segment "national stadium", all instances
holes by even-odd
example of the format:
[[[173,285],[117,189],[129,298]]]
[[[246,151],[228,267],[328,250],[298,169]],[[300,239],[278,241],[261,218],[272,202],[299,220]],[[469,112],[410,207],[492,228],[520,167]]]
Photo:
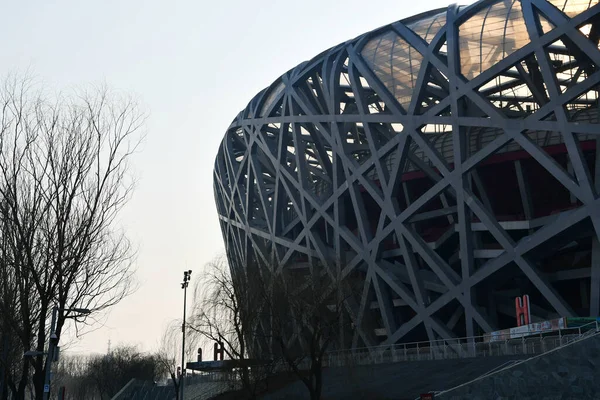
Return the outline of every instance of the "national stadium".
[[[528,295],[530,323],[600,315],[600,166],[599,162],[600,7],[597,0],[483,0],[466,7],[452,6],[411,17],[371,31],[327,50],[287,72],[254,97],[227,128],[215,162],[214,183],[215,198],[228,257],[235,274],[253,264],[270,271],[286,269],[303,270],[319,264],[332,276],[357,289],[344,308],[354,328],[346,346],[357,348],[417,341],[477,336],[517,326],[515,299]]]

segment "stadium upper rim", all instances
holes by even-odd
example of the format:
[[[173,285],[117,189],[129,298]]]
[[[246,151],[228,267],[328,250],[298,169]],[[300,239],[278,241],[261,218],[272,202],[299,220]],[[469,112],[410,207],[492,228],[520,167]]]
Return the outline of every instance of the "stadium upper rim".
[[[283,80],[286,76],[291,77],[300,75],[302,71],[319,62],[328,55],[337,51],[342,47],[351,44],[365,59],[363,52],[365,47],[374,39],[379,39],[382,33],[389,32],[396,25],[401,24],[425,41],[425,45],[431,47],[429,51],[438,52],[444,44],[440,39],[446,36],[445,17],[448,12],[454,13],[453,23],[457,31],[469,20],[486,13],[485,18],[499,10],[493,10],[494,6],[501,4],[507,5],[506,22],[503,35],[496,38],[506,41],[516,40],[521,43],[512,49],[504,50],[501,57],[496,57],[494,62],[489,62],[478,71],[472,72],[462,71],[462,78],[468,81],[474,79],[482,72],[491,68],[495,64],[526,45],[530,42],[529,37],[525,39],[523,35],[525,29],[525,17],[521,14],[520,4],[531,0],[481,0],[468,5],[462,5],[452,4],[447,7],[430,10],[376,28],[323,51],[309,60],[300,63],[276,79],[268,86],[256,94],[249,102],[245,108],[238,113],[230,125],[229,129],[239,126],[241,119],[256,119],[261,117],[267,107],[266,102],[273,103],[282,93],[284,86]],[[566,15],[572,18],[576,16],[598,4],[598,0],[545,0]],[[427,33],[430,38],[424,37],[422,30],[430,20],[441,17],[442,21],[433,34]],[[506,28],[510,22],[514,22],[516,14],[520,14],[516,18],[521,25],[522,32],[513,32],[507,35]],[[539,21],[544,34],[548,32],[555,27],[539,14]],[[486,43],[483,39],[487,27],[484,22],[477,34],[481,33],[479,45]],[[418,56],[422,54],[408,43],[403,43]],[[401,100],[397,98],[405,114],[410,114]],[[371,68],[376,69],[374,65],[366,60]],[[414,90],[416,85],[412,85],[407,91]],[[401,40],[405,38],[396,31]],[[482,57],[482,50],[477,56]],[[390,86],[383,82],[389,90]],[[522,37],[516,39],[517,34]],[[464,41],[460,36],[459,41]],[[486,83],[482,82],[477,85]]]

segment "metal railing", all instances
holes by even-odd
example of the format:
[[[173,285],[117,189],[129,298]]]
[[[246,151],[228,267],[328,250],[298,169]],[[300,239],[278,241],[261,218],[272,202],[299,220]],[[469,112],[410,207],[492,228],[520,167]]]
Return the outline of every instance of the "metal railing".
[[[325,366],[344,366],[377,364],[393,362],[436,360],[496,356],[515,356],[540,354],[560,347],[594,333],[600,331],[598,321],[593,322],[576,328],[567,328],[551,331],[528,332],[525,336],[517,338],[489,341],[490,335],[472,337],[408,343],[330,352],[326,354],[323,362]]]
[[[192,380],[187,387],[184,400],[206,400],[225,392],[241,389],[241,383],[235,373],[222,373],[217,372],[208,374],[199,379]],[[188,385],[187,380],[185,385]]]
[[[575,328],[568,328],[551,331],[530,332],[521,337],[503,340],[487,341],[491,335],[417,342],[328,352],[324,355],[323,366],[334,367],[380,364],[384,363],[467,358],[478,357],[535,355],[545,353],[586,337],[600,331],[600,325],[597,321]],[[214,372],[199,374],[186,379],[189,393],[185,395],[185,400],[204,400],[226,391],[240,389],[241,383],[236,372]],[[288,367],[284,362],[273,367],[275,371],[284,370]],[[304,359],[299,364],[300,369],[309,367],[310,360]],[[485,375],[493,371],[488,371]]]

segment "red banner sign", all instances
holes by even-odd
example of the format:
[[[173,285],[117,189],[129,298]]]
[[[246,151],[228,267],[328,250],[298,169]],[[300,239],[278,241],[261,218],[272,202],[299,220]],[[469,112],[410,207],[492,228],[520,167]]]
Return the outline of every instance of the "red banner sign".
[[[528,325],[531,323],[529,296],[525,294],[522,298],[520,297],[515,298],[515,302],[517,323],[517,327]]]

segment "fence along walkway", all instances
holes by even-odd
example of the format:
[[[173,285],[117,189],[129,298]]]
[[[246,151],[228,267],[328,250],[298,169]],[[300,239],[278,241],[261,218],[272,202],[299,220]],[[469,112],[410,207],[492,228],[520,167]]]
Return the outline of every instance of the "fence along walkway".
[[[476,357],[538,355],[568,344],[600,331],[600,327],[597,321],[577,328],[568,328],[555,331],[531,332],[527,336],[500,341],[484,342],[490,335],[473,337],[418,342],[341,351],[333,351],[325,354],[324,366],[331,367],[340,367],[398,362],[452,359]],[[186,381],[186,389],[185,400],[204,400],[227,391],[240,389],[241,385],[237,375],[233,373],[214,372],[197,375]],[[310,360],[306,359],[299,366],[308,368]],[[284,370],[287,366],[280,364],[275,370]]]
[[[236,372],[210,372],[206,373],[202,373],[192,376],[187,377],[185,385],[184,400],[206,400],[225,392],[235,390],[241,389],[241,383]]]
[[[363,365],[396,362],[434,360],[479,357],[521,355],[537,355],[565,345],[579,339],[600,331],[598,320],[577,328],[568,328],[552,331],[531,332],[524,336],[519,338],[491,341],[485,341],[490,335],[472,337],[419,342],[374,347],[330,352],[325,355],[324,366],[338,366]]]

